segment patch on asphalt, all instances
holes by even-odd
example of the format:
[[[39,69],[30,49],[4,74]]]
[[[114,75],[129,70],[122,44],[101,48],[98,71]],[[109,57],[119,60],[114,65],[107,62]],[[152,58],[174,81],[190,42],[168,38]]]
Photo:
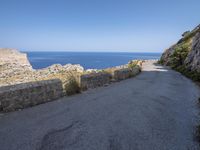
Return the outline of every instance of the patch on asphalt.
[[[117,136],[113,137],[110,137],[109,141],[108,139],[109,144],[109,148],[107,149],[112,150],[121,150],[122,148],[121,143],[121,139]]]
[[[46,134],[43,138],[40,146],[38,150],[62,150],[66,148],[75,148],[78,144],[79,140],[80,142],[83,137],[84,133],[84,128],[82,123],[77,121],[78,122],[74,122],[68,126],[62,129],[54,130],[51,131]]]

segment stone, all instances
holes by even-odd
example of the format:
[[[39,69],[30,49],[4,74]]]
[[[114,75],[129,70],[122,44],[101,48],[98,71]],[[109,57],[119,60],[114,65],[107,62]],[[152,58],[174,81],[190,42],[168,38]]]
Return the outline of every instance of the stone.
[[[81,75],[80,80],[80,86],[82,90],[86,90],[90,88],[94,88],[102,86],[110,83],[111,82],[110,78],[111,80],[111,75],[108,73],[104,72],[100,72],[98,73],[92,73]]]
[[[200,32],[198,32],[194,37],[193,39],[191,51],[189,53],[185,61],[186,62],[184,62],[188,69],[191,69],[189,70],[200,72]]]
[[[0,65],[7,65],[16,66],[20,66],[24,68],[29,69],[30,69],[31,71],[32,67],[27,57],[27,54],[23,53],[20,52],[15,49],[12,49],[0,48]]]
[[[0,100],[0,111],[11,111],[20,110],[24,108],[29,107],[57,99],[63,96],[78,93],[80,89],[85,90],[89,88],[95,88],[101,86],[107,86],[113,81],[117,81],[132,77],[136,75],[141,71],[142,61],[132,61],[128,64],[102,70],[92,69],[85,71],[83,67],[78,64],[74,65],[70,64],[63,65],[59,64],[55,64],[45,68],[36,70],[32,69],[32,67],[29,62],[26,54],[17,51],[12,49],[0,49]],[[130,68],[130,63],[133,64]]]
[[[32,67],[25,53],[22,53],[14,49],[5,49],[1,48],[0,51],[0,86],[4,86],[17,84],[31,82],[44,80],[53,79],[57,79],[57,78],[63,81],[63,85],[64,87],[66,83],[67,85],[67,80],[73,76],[77,77],[78,76],[84,72],[84,68],[78,64],[73,65],[71,64],[67,64],[63,66],[59,64],[55,64],[50,66],[46,68],[36,70],[32,69]]]
[[[175,44],[165,51],[162,55],[160,61],[161,63],[168,66],[172,66],[173,64],[173,55],[175,52],[176,47],[184,43],[188,43],[189,45],[188,49],[188,53],[186,57],[183,61],[182,65],[189,71],[199,72],[200,74],[200,26],[199,24],[196,28],[191,31],[192,32],[187,31],[183,34],[183,38],[182,38]]]
[[[7,112],[10,111],[19,110],[28,107],[40,104],[46,102],[54,100],[59,98],[63,96],[63,90],[61,81],[57,79],[53,79],[55,80],[40,81],[36,82],[24,83],[15,85],[0,87],[0,97],[5,97],[2,99],[0,99],[1,106],[0,104],[1,111]]]

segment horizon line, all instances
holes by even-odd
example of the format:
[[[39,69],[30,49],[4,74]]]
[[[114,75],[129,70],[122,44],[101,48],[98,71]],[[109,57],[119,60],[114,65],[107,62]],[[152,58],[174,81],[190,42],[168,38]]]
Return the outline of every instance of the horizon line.
[[[68,52],[81,53],[79,52],[88,53],[163,53],[161,52],[157,52],[149,51],[151,52],[146,51],[142,52],[138,51],[75,51],[61,50],[20,50],[18,51],[25,52]]]

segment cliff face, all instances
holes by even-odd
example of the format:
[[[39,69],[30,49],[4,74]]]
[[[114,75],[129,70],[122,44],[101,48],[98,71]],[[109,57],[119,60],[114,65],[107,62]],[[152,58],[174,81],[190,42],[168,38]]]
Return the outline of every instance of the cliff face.
[[[22,53],[14,49],[12,49],[0,48],[0,65],[3,66],[7,65],[16,66],[25,67],[23,68],[30,69],[31,71],[32,67],[30,64],[26,54],[24,53]]]
[[[74,78],[79,75],[85,70],[82,66],[78,65],[67,64],[63,66],[58,64],[53,65],[43,69],[36,70],[32,69],[32,67],[25,53],[22,53],[14,49],[9,49],[1,48],[0,51],[0,87],[3,86],[18,84],[23,83],[39,81],[43,80],[60,79],[63,83],[64,87],[69,81],[69,79]]]
[[[5,83],[5,79],[9,78],[9,79],[15,76],[19,75],[17,79],[19,79],[23,77],[23,76],[25,77],[28,72],[32,72],[33,70],[31,64],[30,64],[26,54],[24,53],[22,53],[14,49],[10,49],[0,48],[0,86],[4,81]],[[12,80],[7,80],[10,81]]]
[[[195,71],[200,72],[200,32],[199,32],[194,36],[192,44],[192,48],[187,57],[185,61],[186,62],[184,62],[188,69],[189,68],[191,70],[197,70]]]
[[[200,25],[190,32],[188,31],[183,33],[185,34],[181,35],[183,36],[178,42],[165,51],[162,55],[161,60],[160,58],[160,63],[164,65],[170,66],[174,69],[178,71],[195,80],[200,80]]]

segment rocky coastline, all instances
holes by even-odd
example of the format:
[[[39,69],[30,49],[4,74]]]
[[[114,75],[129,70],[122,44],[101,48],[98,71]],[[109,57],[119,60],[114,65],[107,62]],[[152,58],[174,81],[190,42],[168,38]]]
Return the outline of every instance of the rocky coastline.
[[[61,78],[64,76],[69,76],[73,74],[76,75],[83,73],[84,69],[82,66],[78,65],[67,64],[63,66],[59,64],[55,64],[46,68],[40,69],[37,70],[33,69],[28,59],[26,54],[13,49],[0,49],[0,72],[1,70],[0,77],[0,86],[4,86],[17,84],[31,82],[45,80],[57,78]]]

